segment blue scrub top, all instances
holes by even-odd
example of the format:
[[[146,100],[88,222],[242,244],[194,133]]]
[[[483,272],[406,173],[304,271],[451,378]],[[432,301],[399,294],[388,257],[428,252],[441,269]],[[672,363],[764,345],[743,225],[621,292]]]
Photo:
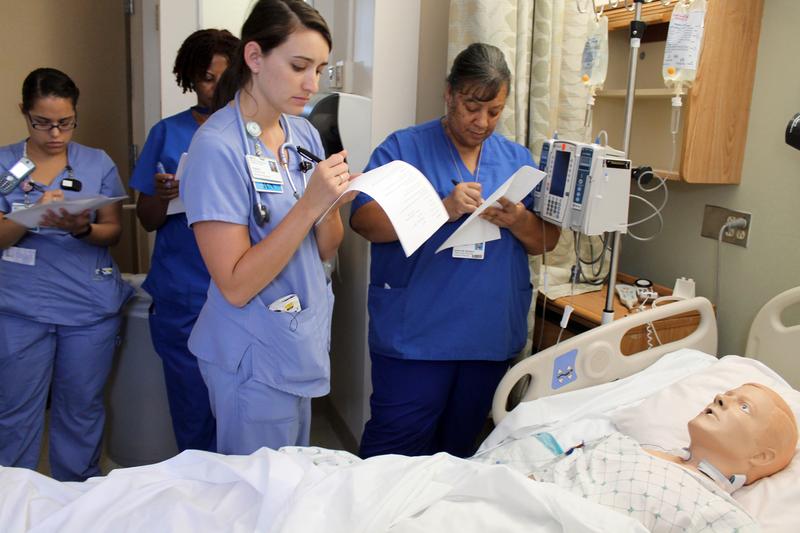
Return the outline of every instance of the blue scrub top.
[[[235,307],[226,300],[212,279],[205,304],[189,339],[189,348],[198,358],[219,366],[234,373],[247,350],[252,352],[254,379],[297,396],[314,397],[328,394],[330,369],[329,359],[330,329],[333,295],[320,258],[314,232],[310,231],[281,273],[243,308]],[[192,141],[180,186],[189,224],[201,221],[218,221],[247,226],[252,245],[257,244],[271,232],[297,202],[282,166],[283,193],[257,193],[270,212],[270,221],[259,227],[254,218],[255,193],[244,155],[255,153],[253,142],[244,132],[243,121],[235,105],[229,105],[214,114],[198,131]],[[281,120],[282,127],[291,131],[291,144],[300,145],[320,155],[324,152],[318,133],[308,121],[300,117],[284,116]],[[295,314],[268,311],[269,304],[289,294],[298,294],[302,311]],[[300,161],[295,151],[290,151],[289,169],[295,185],[300,193],[304,192],[303,178],[299,168]],[[276,158],[274,154],[263,148],[266,157]]]
[[[123,281],[107,247],[95,246],[54,228],[43,228],[38,232],[29,231],[14,246],[20,248],[35,250],[35,266],[0,260],[0,313],[16,316],[42,323],[70,326],[90,325],[116,314],[133,292],[131,287]],[[104,151],[70,142],[67,149],[68,162],[72,166],[75,178],[83,184],[80,192],[64,190],[66,200],[91,195],[122,196],[126,194],[114,163]],[[23,142],[0,148],[0,170],[5,171],[15,164],[23,154]],[[0,212],[10,213],[14,203],[25,203],[25,194],[19,186],[7,195],[0,194]],[[62,180],[69,176],[65,168],[52,182],[46,190],[58,190]],[[43,194],[34,190],[27,194],[30,203],[36,203]],[[97,213],[91,213],[93,222]]]
[[[501,229],[501,239],[486,243],[484,260],[453,259],[451,248],[436,254],[436,249],[467,219],[467,214],[457,221],[446,223],[410,257],[406,258],[399,241],[371,244],[371,277],[368,295],[370,350],[388,357],[422,360],[505,360],[512,357],[524,346],[527,336],[527,315],[532,295],[527,252],[508,229]],[[404,161],[419,169],[429,180],[442,199],[454,189],[453,180],[475,181],[475,177],[466,167],[444,131],[440,119],[392,133],[373,153],[366,171],[398,159]],[[477,177],[485,199],[523,165],[535,166],[529,150],[494,133],[484,143]],[[372,199],[363,193],[352,202],[352,213]],[[530,210],[533,198],[529,195],[523,202]]]
[[[188,226],[185,213],[179,213],[168,216],[163,224],[157,231],[151,265],[143,287],[154,299],[182,305],[198,314],[205,300],[210,278],[196,243],[193,231]],[[182,154],[188,150],[191,140],[199,125],[189,109],[158,122],[151,130],[140,155],[130,181],[130,187],[150,196],[156,195],[153,177],[157,170],[157,163],[161,162],[167,173],[174,174]]]

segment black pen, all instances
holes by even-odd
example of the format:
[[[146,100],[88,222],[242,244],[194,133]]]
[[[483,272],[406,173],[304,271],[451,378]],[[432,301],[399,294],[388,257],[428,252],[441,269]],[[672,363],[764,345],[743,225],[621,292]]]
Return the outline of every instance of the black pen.
[[[454,186],[458,186],[459,185],[459,181],[455,179],[451,179],[451,181]]]
[[[296,146],[298,154],[311,161],[315,163],[319,163],[323,160],[308,150],[300,146]]]

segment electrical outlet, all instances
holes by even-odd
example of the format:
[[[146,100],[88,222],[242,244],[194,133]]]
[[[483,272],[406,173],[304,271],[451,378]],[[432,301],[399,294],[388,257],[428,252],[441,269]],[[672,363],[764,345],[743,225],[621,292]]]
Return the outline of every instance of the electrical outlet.
[[[745,228],[728,229],[723,234],[722,241],[728,243],[738,245],[743,247],[747,247],[751,226],[752,214],[711,205],[706,205],[705,207],[701,231],[701,235],[716,240],[719,238],[719,232],[723,225],[738,218],[743,218],[748,222]]]

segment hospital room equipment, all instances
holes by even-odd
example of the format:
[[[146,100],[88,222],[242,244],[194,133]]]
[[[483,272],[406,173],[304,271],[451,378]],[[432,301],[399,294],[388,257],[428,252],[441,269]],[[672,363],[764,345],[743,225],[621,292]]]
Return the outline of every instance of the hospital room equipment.
[[[595,13],[595,17],[590,17],[588,23],[588,37],[583,49],[581,69],[581,81],[588,88],[587,103],[584,124],[587,141],[591,139],[593,108],[595,101],[596,91],[603,88],[607,74],[608,62],[608,18],[602,16],[602,9],[599,14]]]
[[[628,208],[630,189],[631,163],[623,153],[610,147],[567,140],[551,139],[544,143],[540,160],[540,168],[546,172],[540,194],[538,214],[545,220],[565,229],[570,229],[586,235],[599,235],[605,232],[627,232]]]
[[[679,129],[682,103],[682,96],[694,83],[700,57],[706,9],[706,0],[679,0],[672,13],[669,25],[662,70],[662,75],[666,86],[674,91],[674,95],[671,101],[672,106],[670,131],[672,136],[673,149],[670,170],[674,171],[677,154],[677,137]]]
[[[785,141],[788,145],[800,150],[800,113],[797,113],[789,122],[786,129],[785,136]]]

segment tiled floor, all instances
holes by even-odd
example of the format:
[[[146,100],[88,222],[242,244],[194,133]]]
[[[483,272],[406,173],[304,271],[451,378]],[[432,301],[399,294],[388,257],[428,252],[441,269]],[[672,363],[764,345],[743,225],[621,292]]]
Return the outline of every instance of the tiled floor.
[[[310,441],[310,445],[333,449],[346,449],[341,439],[334,428],[335,422],[329,414],[329,404],[323,400],[314,402],[312,410],[312,419]],[[45,426],[45,430],[39,464],[36,471],[46,475],[50,475],[50,471],[48,455],[49,415],[48,411]],[[120,466],[112,461],[104,448],[100,461],[100,467],[103,475]],[[356,452],[351,449],[347,451]]]

